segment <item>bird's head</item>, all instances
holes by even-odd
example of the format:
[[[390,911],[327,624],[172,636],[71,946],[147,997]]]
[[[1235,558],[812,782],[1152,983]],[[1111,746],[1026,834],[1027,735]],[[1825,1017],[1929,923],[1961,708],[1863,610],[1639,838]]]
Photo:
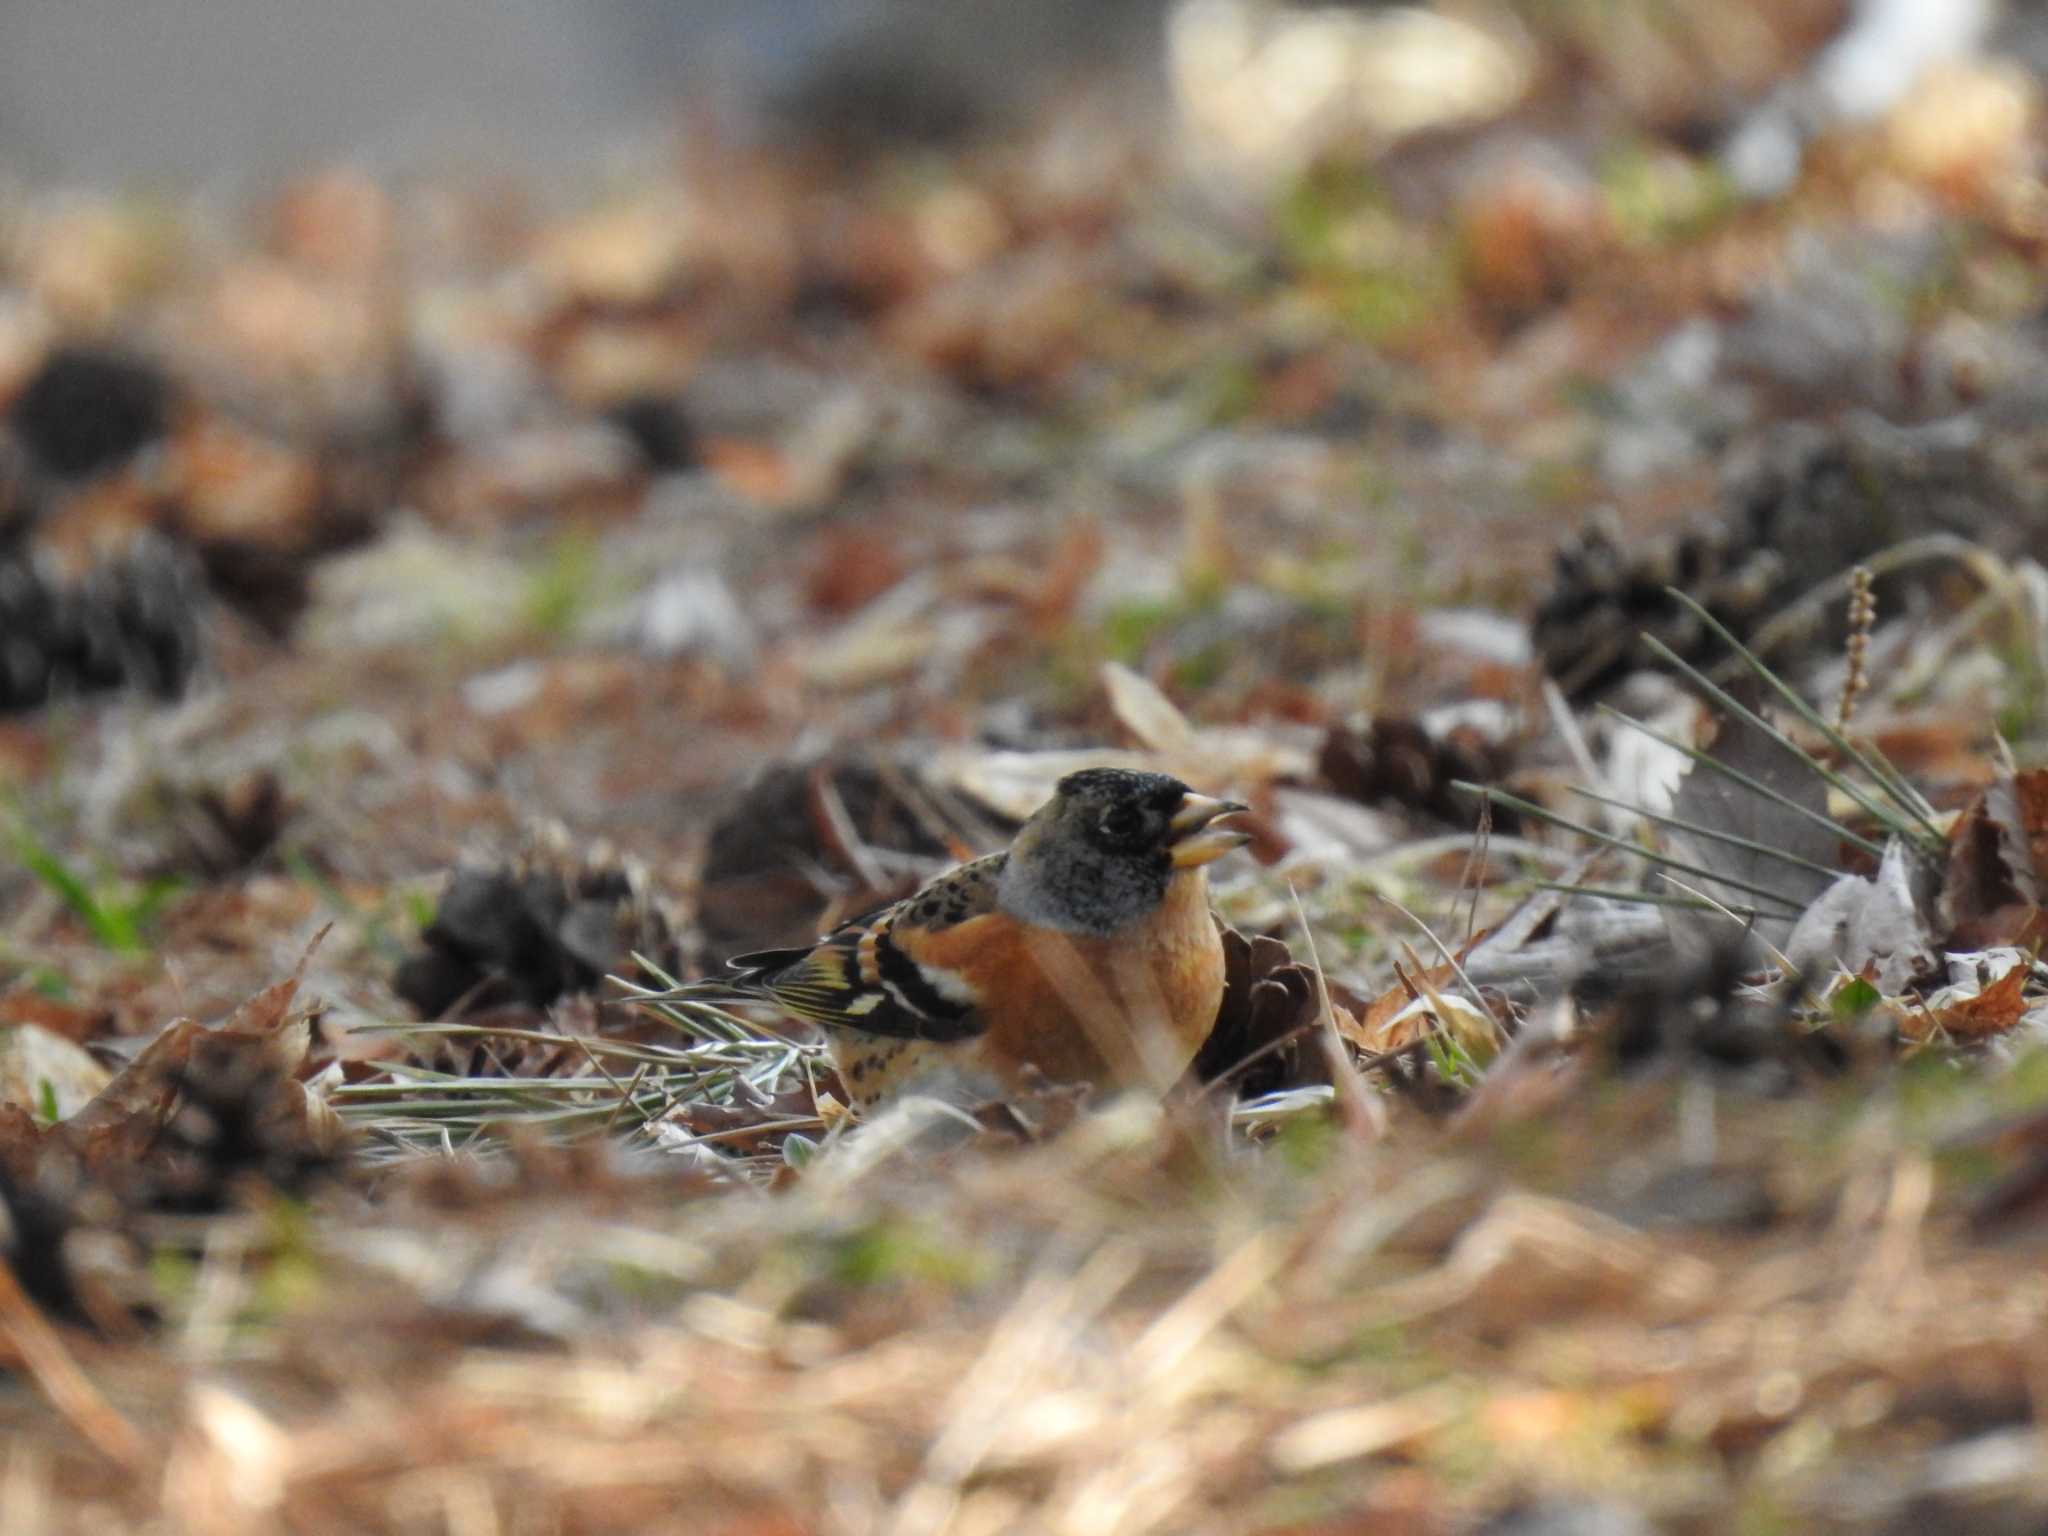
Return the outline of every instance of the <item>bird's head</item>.
[[[1176,873],[1198,869],[1249,840],[1246,833],[1217,824],[1247,806],[1198,794],[1170,775],[1099,767],[1074,773],[1060,780],[1052,798],[1031,817],[1014,842],[1002,877],[1001,898],[1004,907],[1028,920],[1070,932],[1105,934],[1144,917],[1159,903]]]

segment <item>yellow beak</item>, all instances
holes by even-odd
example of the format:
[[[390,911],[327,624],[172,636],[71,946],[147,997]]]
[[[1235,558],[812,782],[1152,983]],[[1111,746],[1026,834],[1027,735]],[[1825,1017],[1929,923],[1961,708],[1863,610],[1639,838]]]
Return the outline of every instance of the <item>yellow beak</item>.
[[[1222,818],[1247,811],[1249,807],[1241,803],[1213,798],[1190,792],[1184,799],[1180,808],[1170,820],[1170,860],[1175,869],[1190,869],[1200,867],[1249,842],[1249,834],[1230,828],[1212,825]]]

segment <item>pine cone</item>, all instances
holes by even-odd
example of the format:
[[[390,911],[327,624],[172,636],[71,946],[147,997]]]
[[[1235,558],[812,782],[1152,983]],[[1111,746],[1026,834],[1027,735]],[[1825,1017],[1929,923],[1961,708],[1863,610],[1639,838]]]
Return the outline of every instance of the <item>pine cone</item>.
[[[1318,770],[1336,792],[1366,804],[1388,801],[1466,827],[1476,823],[1479,805],[1452,788],[1456,782],[1495,783],[1507,772],[1507,750],[1469,725],[1435,737],[1414,718],[1378,716],[1368,721],[1334,725],[1326,735],[1319,753]],[[1492,824],[1503,832],[1515,831],[1518,821],[1510,810],[1496,807]]]
[[[426,1019],[515,1003],[542,1009],[565,995],[594,992],[605,975],[630,968],[632,953],[645,954],[669,970],[677,964],[677,926],[664,906],[649,893],[644,872],[600,846],[577,859],[554,838],[554,845],[500,867],[456,870],[423,937],[426,948],[402,963],[392,985]]]
[[[1322,1053],[1311,1031],[1319,1025],[1315,973],[1293,959],[1285,943],[1265,935],[1249,939],[1227,925],[1222,930],[1226,969],[1225,991],[1214,1026],[1190,1069],[1196,1079],[1206,1084],[1230,1076],[1236,1097],[1252,1099],[1293,1087],[1329,1081]]]
[[[117,467],[147,444],[163,436],[170,420],[171,386],[153,365],[118,351],[73,344],[55,349],[16,397],[6,417],[13,436],[37,471],[59,479],[80,480]]]
[[[167,701],[181,695],[200,666],[207,601],[203,583],[188,557],[161,538],[144,534],[122,556],[101,563],[76,584],[64,584],[27,559],[0,560],[0,712],[33,709],[54,698],[130,687]]]
[[[1583,697],[1617,682],[1630,671],[1659,664],[1643,637],[1652,635],[1685,660],[1701,664],[1717,659],[1722,647],[1705,625],[1666,589],[1684,590],[1739,637],[1746,635],[1787,591],[1782,561],[1773,548],[1756,546],[1745,536],[1751,527],[1772,525],[1767,516],[1737,528],[1707,527],[1632,555],[1624,550],[1618,528],[1601,518],[1556,552],[1553,588],[1533,618],[1534,643],[1545,667],[1568,696]]]
[[[867,846],[930,858],[935,868],[954,853],[899,792],[911,776],[893,774],[887,765],[857,759],[811,763],[777,763],[758,776],[712,829],[701,878],[700,925],[712,953],[807,942],[814,937],[828,897],[816,875],[819,870],[859,883],[825,807],[828,796],[835,797],[854,836]],[[874,905],[908,891],[908,879],[901,890],[864,892]]]
[[[1640,637],[1649,632],[1690,663],[1708,665],[1720,659],[1726,648],[1664,589],[1674,586],[1688,593],[1740,639],[1795,597],[1888,546],[1920,533],[1947,532],[2009,554],[2038,546],[2048,526],[2048,483],[2026,462],[2033,445],[2021,432],[2002,436],[1970,421],[1902,428],[1865,416],[1829,428],[1803,422],[1780,425],[1731,457],[1722,482],[1719,518],[1667,541],[1629,552],[1612,520],[1600,519],[1557,551],[1553,585],[1532,619],[1536,648],[1547,669],[1568,695],[1581,696],[1608,686],[1632,669],[1657,664]],[[1808,639],[1825,646],[1840,638],[1840,617],[1833,613]],[[1891,608],[1902,583],[1880,582],[1879,607]]]
[[[339,1171],[346,1157],[332,1113],[321,1113],[302,1083],[243,1039],[202,1032],[195,1040],[189,1059],[175,1078],[179,1100],[137,1181],[131,1198],[153,1209],[202,1214],[230,1209],[243,1187],[255,1183],[291,1195],[301,1195]]]
[[[46,1134],[17,1104],[0,1107],[0,1257],[11,1268],[23,1291],[46,1312],[65,1321],[117,1326],[126,1316],[95,1273],[81,1267],[71,1241],[75,1234],[115,1232],[125,1215],[119,1199],[105,1184],[91,1176],[81,1159],[60,1139]]]

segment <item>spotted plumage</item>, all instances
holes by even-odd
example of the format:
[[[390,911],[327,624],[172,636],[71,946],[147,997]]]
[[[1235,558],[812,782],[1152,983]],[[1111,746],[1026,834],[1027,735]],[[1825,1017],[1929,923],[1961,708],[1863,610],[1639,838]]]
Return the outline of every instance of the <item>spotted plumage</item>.
[[[1245,807],[1201,796],[1167,776],[1098,768],[1068,776],[1004,851],[952,869],[896,904],[855,919],[806,949],[770,951],[736,958],[730,986],[826,1030],[843,1078],[857,1103],[872,1104],[913,1086],[953,1094],[999,1096],[1035,1078],[1162,1090],[1185,1066],[1208,1032],[1222,988],[1222,952],[1208,904],[1205,865],[1246,840],[1243,834],[1214,824]]]

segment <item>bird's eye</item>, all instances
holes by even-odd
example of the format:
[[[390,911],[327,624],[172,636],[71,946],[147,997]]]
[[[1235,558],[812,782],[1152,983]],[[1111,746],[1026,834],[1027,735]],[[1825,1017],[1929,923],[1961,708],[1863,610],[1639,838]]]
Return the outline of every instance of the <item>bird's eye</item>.
[[[1100,823],[1101,831],[1109,837],[1119,839],[1128,838],[1139,830],[1142,818],[1136,809],[1127,805],[1112,808],[1104,814]]]

